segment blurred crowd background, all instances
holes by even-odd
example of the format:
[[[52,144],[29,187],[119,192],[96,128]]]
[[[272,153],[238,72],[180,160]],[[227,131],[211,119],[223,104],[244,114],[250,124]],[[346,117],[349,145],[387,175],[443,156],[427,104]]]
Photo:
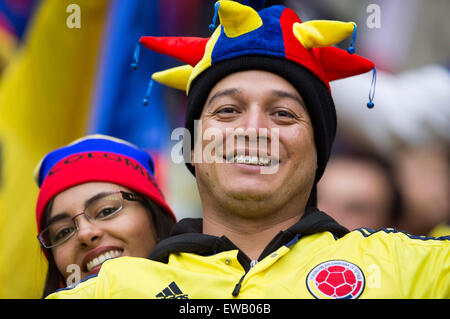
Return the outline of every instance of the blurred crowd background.
[[[86,134],[101,133],[125,139],[147,150],[155,157],[156,177],[178,218],[201,216],[201,208],[194,179],[183,164],[173,164],[170,156],[171,148],[179,140],[171,141],[172,129],[184,126],[185,94],[156,84],[152,88],[149,106],[143,107],[142,102],[152,73],[181,63],[169,58],[142,49],[139,70],[132,72],[129,67],[135,47],[141,35],[180,36],[210,36],[208,26],[212,18],[214,0],[0,0],[0,298],[40,298],[46,270],[46,261],[41,252],[36,238],[35,203],[39,189],[32,178],[32,173],[40,158],[48,152]],[[285,0],[281,1],[266,1],[267,5],[284,4],[295,10],[302,20],[326,19],[356,22],[359,26],[355,52],[374,61],[377,69],[375,109],[366,108],[372,73],[334,82],[331,86],[338,115],[338,132],[333,153],[324,176],[318,186],[318,206],[349,229],[394,227],[415,235],[436,236],[449,235],[450,197],[449,161],[450,123],[450,20],[446,18],[450,10],[450,2],[446,0],[314,0]],[[77,4],[80,9],[80,26],[72,28],[71,20],[76,18],[69,4]]]

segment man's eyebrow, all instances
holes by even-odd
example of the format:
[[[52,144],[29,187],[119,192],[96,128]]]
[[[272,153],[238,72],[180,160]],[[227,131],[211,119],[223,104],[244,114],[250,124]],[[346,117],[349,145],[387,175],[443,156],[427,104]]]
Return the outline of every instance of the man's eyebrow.
[[[232,96],[241,93],[241,91],[236,88],[231,88],[223,90],[217,92],[208,100],[207,105],[210,105],[214,99],[224,96]]]
[[[302,98],[300,97],[296,94],[292,93],[282,90],[275,90],[276,89],[272,90],[272,92],[275,96],[289,98],[295,101],[301,105],[302,107],[306,108],[306,106]],[[210,98],[206,104],[209,105],[213,102],[214,99],[224,96],[230,96],[237,95],[243,92],[236,88],[230,88],[228,89],[222,90],[217,92]]]
[[[302,98],[297,95],[286,91],[280,90],[272,90],[272,93],[279,97],[284,97],[289,98],[296,101],[297,102],[303,107],[305,108],[306,106]]]

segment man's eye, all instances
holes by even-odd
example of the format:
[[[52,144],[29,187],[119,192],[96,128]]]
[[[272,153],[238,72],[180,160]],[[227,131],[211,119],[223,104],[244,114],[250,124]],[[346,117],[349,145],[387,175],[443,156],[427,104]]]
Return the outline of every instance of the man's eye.
[[[220,109],[215,112],[217,114],[232,114],[238,112],[233,108],[229,107],[225,107]]]
[[[278,111],[274,113],[276,116],[286,118],[294,118],[294,117],[290,112],[286,111]]]

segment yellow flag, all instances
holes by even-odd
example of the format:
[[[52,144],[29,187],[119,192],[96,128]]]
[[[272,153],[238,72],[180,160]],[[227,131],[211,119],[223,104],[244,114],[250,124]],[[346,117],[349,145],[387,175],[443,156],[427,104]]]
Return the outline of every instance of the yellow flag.
[[[58,0],[50,0],[42,2],[29,28],[23,46],[4,71],[0,80],[0,298],[41,298],[47,267],[46,260],[41,252],[36,236],[35,205],[39,189],[32,178],[32,172],[40,158],[48,152],[69,142],[85,134],[89,112],[89,103],[93,90],[101,40],[108,4],[108,0],[76,0],[76,6],[71,5],[74,1]]]

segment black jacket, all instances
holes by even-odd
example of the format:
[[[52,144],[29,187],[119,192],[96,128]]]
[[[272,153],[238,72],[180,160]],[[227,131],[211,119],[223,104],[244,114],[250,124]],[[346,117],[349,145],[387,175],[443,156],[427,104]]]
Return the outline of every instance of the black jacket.
[[[250,258],[225,236],[220,237],[208,235],[202,233],[202,218],[187,218],[179,221],[172,230],[170,237],[159,242],[149,257],[150,259],[166,263],[170,254],[184,252],[194,253],[199,255],[206,256],[211,255],[230,250],[239,250],[238,257],[239,261],[247,272],[250,268]],[[300,220],[295,224],[286,230],[281,230],[269,243],[258,258],[258,262],[295,238],[316,233],[327,231],[331,232],[335,237],[340,238],[349,232],[346,228],[340,225],[333,219],[324,213],[313,207],[308,207]]]

